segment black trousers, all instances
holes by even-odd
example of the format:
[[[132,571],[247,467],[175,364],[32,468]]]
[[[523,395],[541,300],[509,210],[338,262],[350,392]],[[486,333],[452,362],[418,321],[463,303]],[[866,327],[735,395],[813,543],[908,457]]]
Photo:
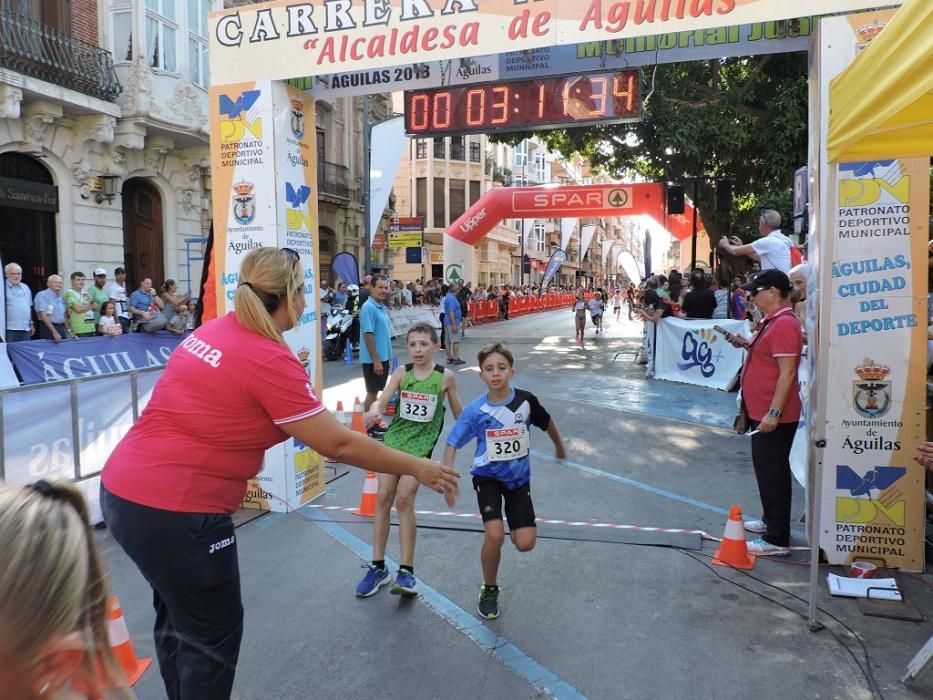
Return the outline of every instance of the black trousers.
[[[775,431],[768,433],[759,433],[751,437],[752,458],[762,506],[763,519],[767,525],[767,533],[762,536],[764,540],[777,546],[788,546],[790,542],[790,530],[792,479],[789,458],[794,438],[797,431],[797,422],[779,424]],[[757,429],[759,422],[749,421],[753,429]]]
[[[225,514],[195,514],[172,512],[143,506],[115,496],[101,486],[101,503],[106,523],[114,538],[135,563],[152,588],[156,616],[154,635],[160,670],[169,700],[228,700],[231,694],[243,629],[243,618],[237,553],[232,518]]]
[[[445,320],[446,314],[442,312],[439,316],[439,320],[441,325],[440,340],[440,345],[442,349],[446,347],[446,327]]]

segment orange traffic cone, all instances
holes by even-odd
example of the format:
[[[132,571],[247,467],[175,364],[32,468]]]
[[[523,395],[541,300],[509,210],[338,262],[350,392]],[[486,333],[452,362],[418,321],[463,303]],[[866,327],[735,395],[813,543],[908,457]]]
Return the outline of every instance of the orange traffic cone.
[[[756,557],[748,552],[742,515],[739,506],[735,505],[730,510],[721,545],[716,551],[712,560],[713,564],[743,569],[753,569]]]
[[[352,414],[350,428],[355,431],[365,434],[367,433],[363,418],[363,408],[361,403],[357,399],[354,405],[354,409]]]
[[[151,664],[151,659],[137,659],[135,652],[118,600],[114,595],[107,599],[107,610],[108,638],[111,650],[125,678],[125,682],[108,682],[99,661],[95,665],[95,679],[88,678],[85,674],[78,675],[72,681],[72,687],[76,692],[83,693],[91,698],[99,698],[102,689],[134,686]]]
[[[374,517],[378,490],[378,480],[375,472],[368,471],[365,479],[359,508],[351,512],[359,516]]]
[[[134,685],[151,664],[151,659],[137,659],[135,652],[118,600],[115,596],[110,596],[107,601],[108,629],[109,642],[114,655],[125,675],[130,686]]]

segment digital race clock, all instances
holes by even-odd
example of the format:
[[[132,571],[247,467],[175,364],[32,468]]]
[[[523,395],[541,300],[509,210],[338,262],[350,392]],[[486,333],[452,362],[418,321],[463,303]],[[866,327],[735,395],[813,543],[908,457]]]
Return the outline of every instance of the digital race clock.
[[[405,92],[405,114],[406,130],[409,135],[420,136],[534,130],[597,123],[637,121],[641,118],[640,82],[638,70],[632,70],[521,81],[497,82],[474,86],[465,86],[409,91]]]

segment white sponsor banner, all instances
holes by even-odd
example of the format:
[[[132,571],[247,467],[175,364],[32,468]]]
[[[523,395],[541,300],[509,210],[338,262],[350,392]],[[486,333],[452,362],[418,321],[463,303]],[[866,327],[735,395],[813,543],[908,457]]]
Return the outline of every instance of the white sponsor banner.
[[[655,345],[655,378],[727,390],[732,386],[742,366],[745,352],[730,345],[721,334],[713,329],[713,325],[719,325],[729,332],[735,334],[750,335],[747,321],[732,320],[686,320],[675,318],[663,318],[657,325],[657,333]]]
[[[446,282],[450,284],[461,282],[475,281],[474,270],[474,262],[475,252],[473,246],[459,241],[448,235],[443,235],[443,246],[444,266],[443,277]]]
[[[581,240],[580,259],[582,260],[588,249],[592,241],[592,239],[598,227],[594,224],[582,226],[581,231]]]
[[[440,329],[439,311],[435,308],[413,307],[407,307],[400,309],[390,309],[389,314],[392,337],[398,337],[404,335],[410,327],[418,323],[425,323],[437,329]]]
[[[390,92],[441,87],[453,87],[499,80],[500,55],[489,55],[476,57],[422,62],[392,67],[375,68],[367,70],[321,76],[295,81],[297,85],[304,89],[316,99],[330,101],[340,97],[359,96],[381,92]]]
[[[563,218],[560,223],[561,231],[561,249],[566,251],[571,238],[579,220],[576,218]]]
[[[617,241],[607,239],[602,241],[602,246],[601,255],[604,265],[613,248],[622,245]]]
[[[792,473],[796,481],[804,488],[808,488],[808,470],[810,441],[808,435],[807,425],[809,410],[809,385],[810,371],[808,362],[801,361],[798,368],[798,380],[800,391],[802,411],[789,459]]]
[[[408,141],[405,132],[403,116],[378,123],[372,129],[370,165],[370,236],[369,245],[371,246],[378,229],[378,225],[387,204],[400,165],[403,152]]]

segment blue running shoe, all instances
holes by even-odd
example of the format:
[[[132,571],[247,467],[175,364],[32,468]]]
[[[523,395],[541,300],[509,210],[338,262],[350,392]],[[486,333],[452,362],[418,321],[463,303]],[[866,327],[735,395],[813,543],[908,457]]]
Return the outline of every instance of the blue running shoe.
[[[391,589],[391,593],[396,594],[413,595],[417,594],[416,584],[417,585],[415,576],[407,570],[399,569]]]
[[[368,597],[374,595],[383,586],[389,583],[389,575],[387,569],[380,569],[375,567],[371,564],[365,564],[361,566],[368,570],[356,588],[356,597]]]

